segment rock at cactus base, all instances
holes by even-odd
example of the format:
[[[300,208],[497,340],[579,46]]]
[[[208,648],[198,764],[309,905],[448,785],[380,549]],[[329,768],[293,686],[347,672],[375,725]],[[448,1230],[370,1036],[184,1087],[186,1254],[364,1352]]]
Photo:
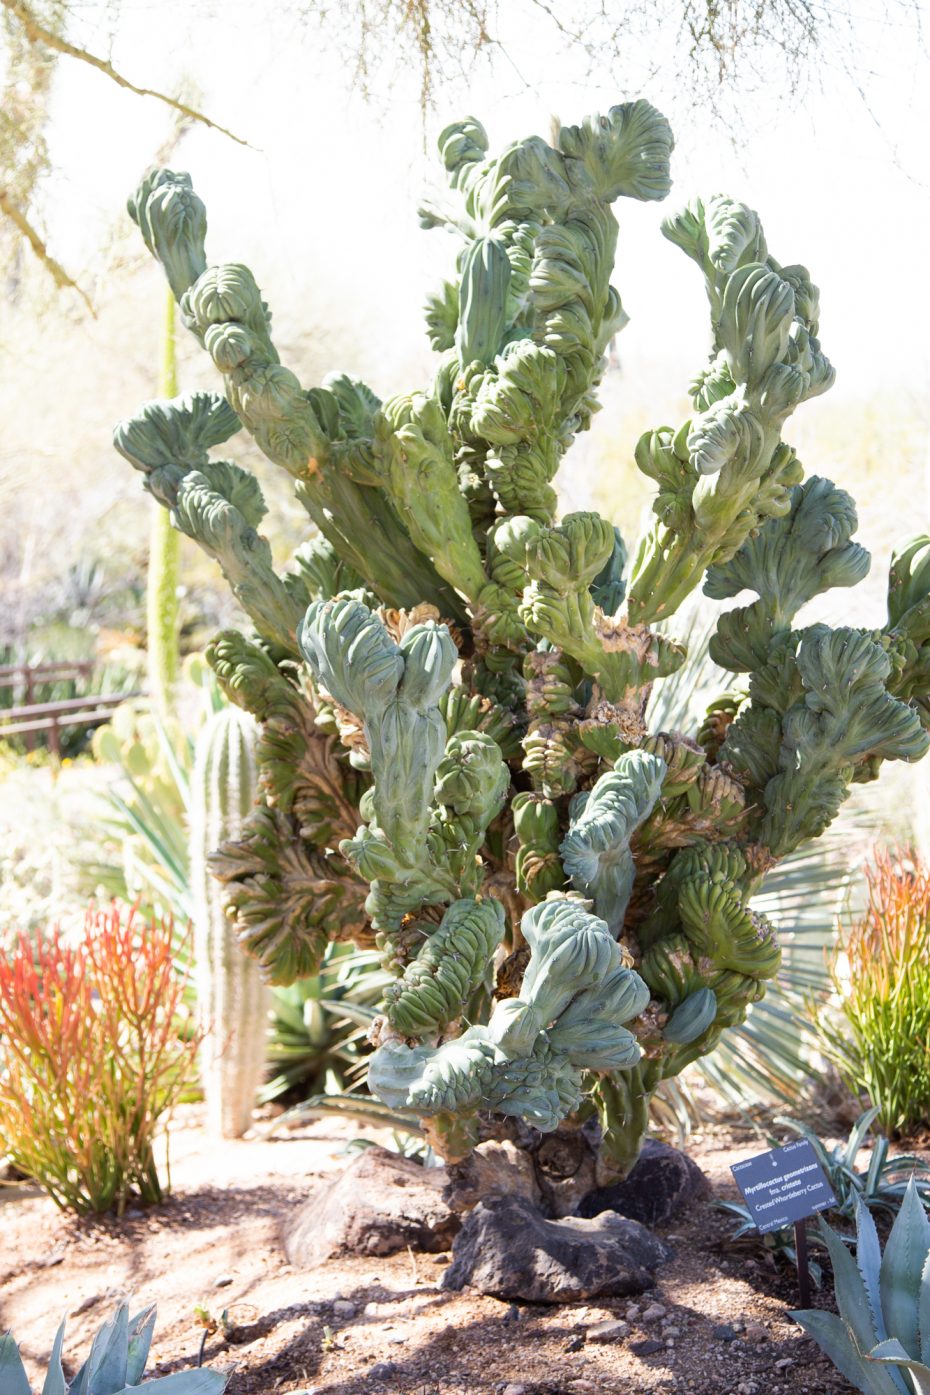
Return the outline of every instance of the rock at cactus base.
[[[682,1213],[710,1195],[710,1185],[700,1168],[684,1153],[658,1140],[646,1140],[639,1159],[627,1178],[615,1184],[594,1190],[583,1199],[578,1209],[579,1216],[590,1218],[612,1211],[650,1227],[667,1225]]]
[[[441,1196],[449,1178],[445,1168],[428,1168],[378,1147],[367,1149],[339,1176],[326,1182],[285,1225],[284,1245],[289,1262],[299,1268],[312,1269],[332,1258],[347,1255],[383,1256],[411,1248],[431,1253],[448,1251],[461,1222]]]
[[[571,1217],[556,1221],[547,1220],[527,1199],[514,1195],[492,1197],[478,1205],[467,1218],[453,1245],[453,1261],[440,1280],[443,1289],[460,1290],[467,1285],[496,1298],[541,1303],[557,1303],[637,1294],[654,1286],[656,1268],[670,1257],[670,1250],[644,1226],[608,1211],[592,1219]]]

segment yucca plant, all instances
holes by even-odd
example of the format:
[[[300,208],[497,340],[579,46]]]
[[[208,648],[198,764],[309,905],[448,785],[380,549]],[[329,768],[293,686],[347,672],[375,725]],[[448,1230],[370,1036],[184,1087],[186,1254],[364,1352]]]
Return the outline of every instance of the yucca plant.
[[[930,1395],[930,1225],[915,1182],[912,1178],[882,1255],[876,1228],[868,1207],[859,1199],[856,1208],[857,1231],[855,1260],[842,1237],[821,1221],[820,1231],[832,1263],[838,1314],[816,1310],[797,1311],[791,1316],[813,1338],[846,1379],[865,1395]]]
[[[381,967],[378,955],[370,951],[354,951],[349,945],[329,945],[318,975],[271,991],[270,1030],[266,1055],[272,1075],[259,1096],[262,1101],[322,1096],[337,1097],[345,1090],[357,1090],[363,1082],[370,1050],[367,1035],[390,977]]]
[[[930,869],[911,852],[878,849],[867,872],[868,902],[863,914],[848,921],[837,940],[830,967],[838,1008],[820,1012],[817,1023],[826,1051],[854,1093],[864,1093],[875,1107],[881,1127],[891,1136],[907,1134],[930,1123]]]
[[[66,1324],[64,1318],[56,1333],[41,1395],[128,1395],[137,1390],[147,1390],[164,1395],[217,1395],[225,1389],[228,1377],[221,1372],[202,1367],[148,1380],[143,1379],[154,1329],[156,1310],[152,1305],[131,1318],[125,1303],[97,1332],[88,1357],[71,1383],[66,1380],[62,1364],[62,1351]],[[11,1335],[0,1336],[0,1395],[31,1395],[31,1386],[16,1343]]]

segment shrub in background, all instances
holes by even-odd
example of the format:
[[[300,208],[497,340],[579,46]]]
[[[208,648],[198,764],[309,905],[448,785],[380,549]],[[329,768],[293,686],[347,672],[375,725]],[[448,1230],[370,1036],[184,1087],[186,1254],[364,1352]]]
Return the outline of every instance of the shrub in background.
[[[39,1183],[58,1205],[82,1213],[122,1212],[131,1196],[146,1204],[161,1201],[167,1188],[157,1169],[155,1146],[168,1114],[193,1076],[197,1034],[180,1032],[185,982],[175,968],[171,921],[144,921],[131,911],[125,917],[115,904],[105,911],[88,910],[82,934],[71,944],[57,928],[49,936],[18,937],[0,960],[0,1109],[6,1153],[16,1168]]]
[[[911,852],[879,850],[867,871],[868,902],[863,914],[841,927],[830,966],[838,1004],[837,1012],[821,1012],[818,1021],[825,1048],[853,1092],[864,1093],[876,1108],[879,1123],[890,1137],[930,1126],[930,869]]]

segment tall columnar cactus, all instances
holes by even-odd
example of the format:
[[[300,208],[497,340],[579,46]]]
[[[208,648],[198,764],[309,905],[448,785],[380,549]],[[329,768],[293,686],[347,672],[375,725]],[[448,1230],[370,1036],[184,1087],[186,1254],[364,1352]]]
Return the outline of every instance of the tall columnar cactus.
[[[209,719],[198,738],[191,784],[190,817],[190,861],[194,916],[195,977],[199,1016],[205,1029],[200,1062],[209,1131],[221,1137],[240,1137],[249,1126],[256,1095],[264,1076],[267,1023],[267,990],[257,962],[246,953],[226,909],[221,884],[209,873],[209,854],[224,840],[238,838],[253,807],[257,793],[256,724],[250,715],[233,706],[219,711]]]
[[[515,1115],[543,1130],[601,1115],[604,1168],[626,1169],[637,1156],[655,1086],[710,1049],[761,995],[780,965],[775,927],[753,909],[753,897],[774,862],[828,827],[854,782],[874,779],[884,759],[917,760],[930,742],[930,570],[926,537],[894,554],[884,627],[795,626],[797,610],[829,587],[855,585],[868,568],[851,499],[826,479],[808,478],[782,432],[794,408],[830,386],[834,373],[820,346],[818,293],[804,267],[776,262],[753,210],[719,195],[665,222],[665,235],[700,266],[711,306],[711,360],[694,381],[689,419],[645,434],[635,458],[657,486],[654,525],[631,554],[610,522],[589,511],[558,518],[554,478],[570,442],[591,422],[606,344],[626,320],[612,275],[618,198],[656,200],[668,194],[672,135],[662,115],[640,100],[559,130],[557,149],[534,136],[490,157],[484,129],[470,118],[446,128],[438,142],[449,188],[423,206],[423,226],[448,228],[459,241],[455,273],[426,307],[437,372],[423,390],[382,403],[364,383],[339,375],[308,391],[278,359],[262,294],[245,266],[206,263],[204,209],[187,176],[160,169],[146,177],[129,206],[150,250],[163,264],[187,325],[223,374],[227,394],[153,403],[117,429],[115,442],[180,529],[216,557],[256,633],[220,635],[210,657],[225,691],[260,720],[261,803],[214,859],[242,938],[274,981],[313,971],[329,938],[375,941],[396,977],[374,1031],[373,1091],[424,1118],[438,1147],[454,1158]],[[701,581],[709,598],[753,597],[719,616],[713,657],[746,684],[720,695],[698,733],[650,729],[650,693],[686,656],[664,624]],[[243,426],[288,473],[316,531],[281,576],[258,529],[265,507],[254,476],[209,453]]]

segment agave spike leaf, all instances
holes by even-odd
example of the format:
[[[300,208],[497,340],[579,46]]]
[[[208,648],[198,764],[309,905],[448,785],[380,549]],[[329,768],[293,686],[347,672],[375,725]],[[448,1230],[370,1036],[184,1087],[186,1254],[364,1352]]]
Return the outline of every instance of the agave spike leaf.
[[[904,1368],[908,1371],[913,1385],[914,1395],[930,1395],[930,1366],[911,1358],[899,1341],[895,1338],[889,1338],[865,1355],[868,1361]]]
[[[881,1247],[873,1218],[866,1204],[857,1195],[856,1202],[856,1221],[857,1227],[856,1262],[868,1300],[874,1329],[879,1342],[884,1341],[887,1335],[882,1305],[880,1283],[881,1261]]]
[[[878,1373],[870,1369],[849,1338],[849,1334],[843,1319],[835,1314],[819,1310],[792,1311],[788,1313],[798,1324],[820,1347],[844,1377],[865,1395],[884,1395],[890,1390],[896,1395],[907,1395],[904,1387],[897,1383],[879,1385],[874,1378]],[[893,1383],[897,1373],[888,1372]]]
[[[156,1306],[152,1304],[139,1312],[130,1320],[126,1382],[130,1386],[140,1384],[146,1364],[152,1340],[156,1318]]]
[[[873,1106],[859,1118],[850,1133],[844,1155],[844,1163],[849,1168],[853,1168],[857,1156],[864,1143],[872,1124],[879,1113],[878,1107]]]
[[[66,1319],[63,1318],[57,1329],[50,1356],[48,1369],[42,1389],[42,1395],[67,1395],[67,1388],[62,1365],[61,1356],[66,1324]],[[6,1386],[0,1380],[0,1384],[6,1391]]]
[[[217,1395],[225,1389],[229,1377],[221,1372],[207,1368],[196,1368],[191,1370],[175,1372],[166,1376],[143,1382],[141,1389],[145,1391],[158,1392],[158,1395]],[[113,1395],[134,1395],[140,1386],[128,1386]]]
[[[858,1352],[870,1351],[880,1338],[873,1319],[868,1292],[856,1264],[842,1238],[825,1223],[821,1223],[820,1231],[829,1253],[834,1272],[835,1295],[840,1316],[846,1332],[846,1343],[854,1343]],[[871,1374],[869,1390],[875,1389],[876,1395],[893,1395],[897,1388],[893,1379],[885,1379],[890,1374],[884,1371],[878,1376]]]
[[[121,1304],[113,1318],[102,1328],[95,1339],[89,1360],[88,1395],[115,1395],[124,1389],[127,1383],[129,1331],[128,1305]],[[95,1357],[95,1349],[99,1344],[99,1353]]]
[[[921,1278],[921,1288],[918,1309],[918,1323],[920,1342],[920,1355],[923,1362],[930,1365],[930,1253],[928,1253],[924,1266]]]
[[[881,1266],[881,1289],[883,1310],[887,1332],[901,1342],[909,1356],[916,1360],[920,1352],[918,1328],[918,1308],[924,1264],[930,1248],[930,1224],[919,1195],[913,1176],[908,1184],[904,1199],[885,1248]]]
[[[5,1395],[31,1395],[30,1385],[16,1343],[11,1334],[8,1332],[0,1338],[0,1387]]]

